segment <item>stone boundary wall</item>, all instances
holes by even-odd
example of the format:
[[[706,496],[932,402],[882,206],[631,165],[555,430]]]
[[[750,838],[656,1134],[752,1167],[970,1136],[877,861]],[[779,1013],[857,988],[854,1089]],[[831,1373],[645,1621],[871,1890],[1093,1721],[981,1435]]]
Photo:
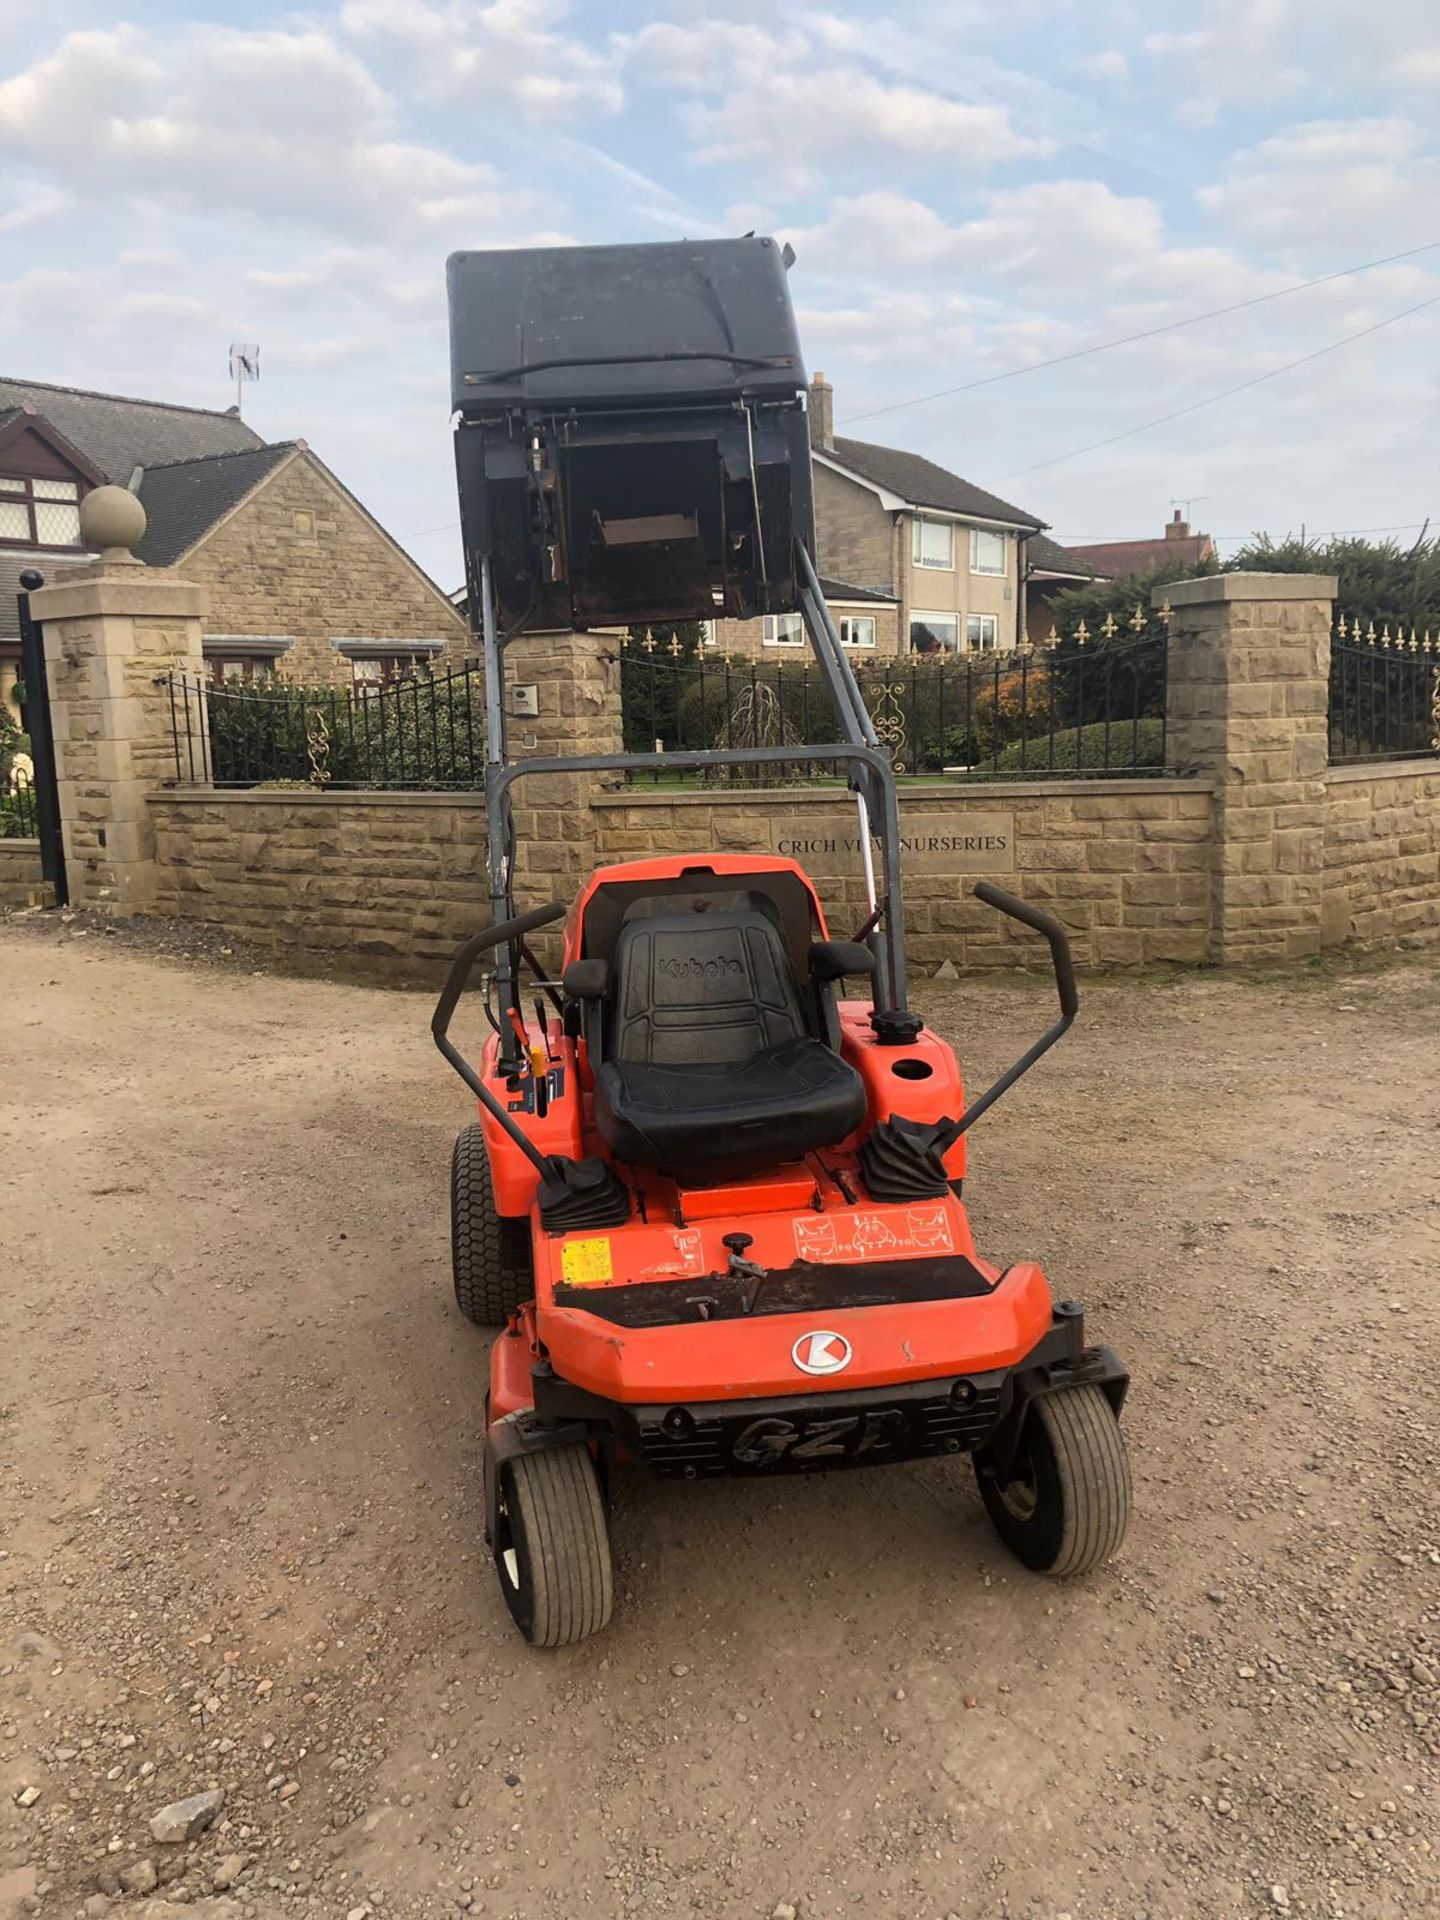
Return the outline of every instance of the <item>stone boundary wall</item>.
[[[1073,932],[1078,963],[1098,967],[1205,959],[1212,799],[1206,782],[1158,780],[907,790],[902,800],[909,948],[914,965],[926,971],[948,959],[969,969],[1044,963],[1039,944],[969,896],[982,875],[1053,907]],[[150,795],[158,867],[157,912],[209,924],[281,951],[331,954],[362,962],[438,964],[488,920],[483,802],[474,794],[326,794],[184,790]],[[792,850],[814,874],[838,932],[850,931],[866,912],[853,804],[840,789],[596,794],[591,804],[596,859],[602,863],[667,852]],[[554,838],[522,844],[517,896],[522,907],[573,897],[582,876],[575,845]]]
[[[318,951],[375,961],[449,961],[464,938],[488,923],[483,796],[476,794],[333,794],[232,792],[192,790],[150,795],[158,871],[156,912],[224,928],[262,946],[295,952]]]
[[[32,897],[42,885],[42,873],[39,843],[36,839],[17,838],[0,840],[0,908],[24,908],[33,904]]]
[[[1322,919],[1323,945],[1370,949],[1401,941],[1429,940],[1440,936],[1440,762],[1423,760],[1328,768],[1325,778]]]
[[[1046,963],[1043,943],[970,897],[976,879],[986,878],[1056,912],[1072,933],[1076,963],[1088,967],[1140,965],[1160,961],[1200,962],[1208,956],[1213,795],[1206,780],[1158,780],[997,783],[902,789],[900,804],[908,946],[911,963],[926,971],[948,960],[965,970]],[[789,852],[812,872],[836,935],[848,935],[867,912],[854,802],[841,790],[787,789],[716,794],[638,788],[595,800],[600,858],[608,861],[690,850]]]

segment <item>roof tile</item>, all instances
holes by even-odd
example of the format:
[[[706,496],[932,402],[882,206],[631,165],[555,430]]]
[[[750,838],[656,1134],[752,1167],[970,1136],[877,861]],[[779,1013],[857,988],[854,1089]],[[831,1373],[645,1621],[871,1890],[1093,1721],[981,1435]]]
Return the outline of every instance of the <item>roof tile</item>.
[[[927,507],[964,516],[996,520],[1037,529],[1045,524],[1036,517],[990,493],[920,455],[836,435],[832,444],[815,449],[821,459],[828,455],[849,471],[918,507]]]

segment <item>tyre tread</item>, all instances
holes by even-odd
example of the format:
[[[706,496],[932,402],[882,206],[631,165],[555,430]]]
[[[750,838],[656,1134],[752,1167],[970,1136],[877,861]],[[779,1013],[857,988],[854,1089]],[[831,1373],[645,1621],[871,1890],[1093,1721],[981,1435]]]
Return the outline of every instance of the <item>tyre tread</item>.
[[[1046,1427],[1057,1458],[1066,1495],[1066,1523],[1062,1547],[1050,1572],[1058,1578],[1086,1573],[1108,1560],[1120,1548],[1128,1523],[1131,1493],[1128,1460],[1117,1420],[1101,1388],[1086,1384],[1048,1395],[1037,1403],[1037,1410]]]
[[[535,1645],[551,1648],[574,1644],[600,1630],[608,1622],[613,1604],[613,1573],[606,1516],[594,1466],[586,1447],[575,1445],[518,1455],[509,1463],[513,1493],[523,1507],[527,1530],[533,1611],[530,1638]]]
[[[517,1230],[523,1223],[502,1220],[495,1211],[492,1175],[482,1127],[474,1122],[458,1133],[453,1149],[451,1181],[452,1269],[456,1301],[465,1317],[478,1326],[502,1326],[533,1294],[533,1282],[528,1258],[517,1259]]]

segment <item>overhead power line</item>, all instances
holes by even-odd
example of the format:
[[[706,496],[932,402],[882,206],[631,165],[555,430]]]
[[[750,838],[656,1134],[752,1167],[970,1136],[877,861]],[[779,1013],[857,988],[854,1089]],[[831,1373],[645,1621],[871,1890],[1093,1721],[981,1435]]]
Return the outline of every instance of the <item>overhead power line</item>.
[[[1084,446],[999,476],[1002,481],[1025,476],[1109,446],[1223,401],[1312,362],[1440,303],[1440,293],[1413,306],[1293,360],[1212,395]]]
[[[1009,379],[1059,366],[1264,304],[1312,288],[1410,258],[1440,248],[1440,239],[1387,256],[1187,317],[968,381],[959,385],[881,406],[849,417],[846,425],[974,390]]]
[[[1047,535],[1058,545],[1069,548],[1097,545],[1131,544],[1158,539],[1153,533],[1133,534],[1128,536],[1060,534],[1051,532]],[[1363,536],[1368,534],[1418,530],[1430,525],[1428,519],[1420,522],[1400,523],[1358,528],[1322,529],[1309,536],[1313,540]],[[1213,532],[1208,536],[1217,541],[1244,541],[1254,538],[1260,530],[1252,528],[1249,532],[1233,534]]]

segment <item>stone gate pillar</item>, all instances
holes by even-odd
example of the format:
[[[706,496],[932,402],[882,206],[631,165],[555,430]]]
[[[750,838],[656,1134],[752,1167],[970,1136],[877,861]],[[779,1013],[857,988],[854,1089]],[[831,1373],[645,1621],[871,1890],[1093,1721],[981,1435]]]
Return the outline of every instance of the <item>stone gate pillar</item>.
[[[51,704],[67,876],[71,903],[125,916],[151,909],[156,893],[155,846],[145,794],[175,773],[168,674],[173,670],[202,675],[204,590],[136,560],[131,551],[145,533],[145,514],[138,500],[123,488],[106,486],[88,494],[81,507],[82,535],[102,552],[94,562],[72,567],[30,596],[31,615],[41,623]]]
[[[524,635],[506,647],[509,758],[517,762],[535,756],[615,754],[623,747],[618,633],[592,632]],[[517,901],[530,906],[549,898],[573,899],[581,881],[597,863],[597,823],[590,801],[595,790],[616,785],[621,775],[574,774],[523,778],[512,791],[517,843]]]
[[[1210,876],[1211,959],[1222,964],[1291,959],[1320,952],[1330,639],[1336,579],[1333,575],[1227,573],[1156,588],[1153,603],[1172,608],[1167,670],[1167,763],[1195,770],[1215,781],[1215,829]]]

